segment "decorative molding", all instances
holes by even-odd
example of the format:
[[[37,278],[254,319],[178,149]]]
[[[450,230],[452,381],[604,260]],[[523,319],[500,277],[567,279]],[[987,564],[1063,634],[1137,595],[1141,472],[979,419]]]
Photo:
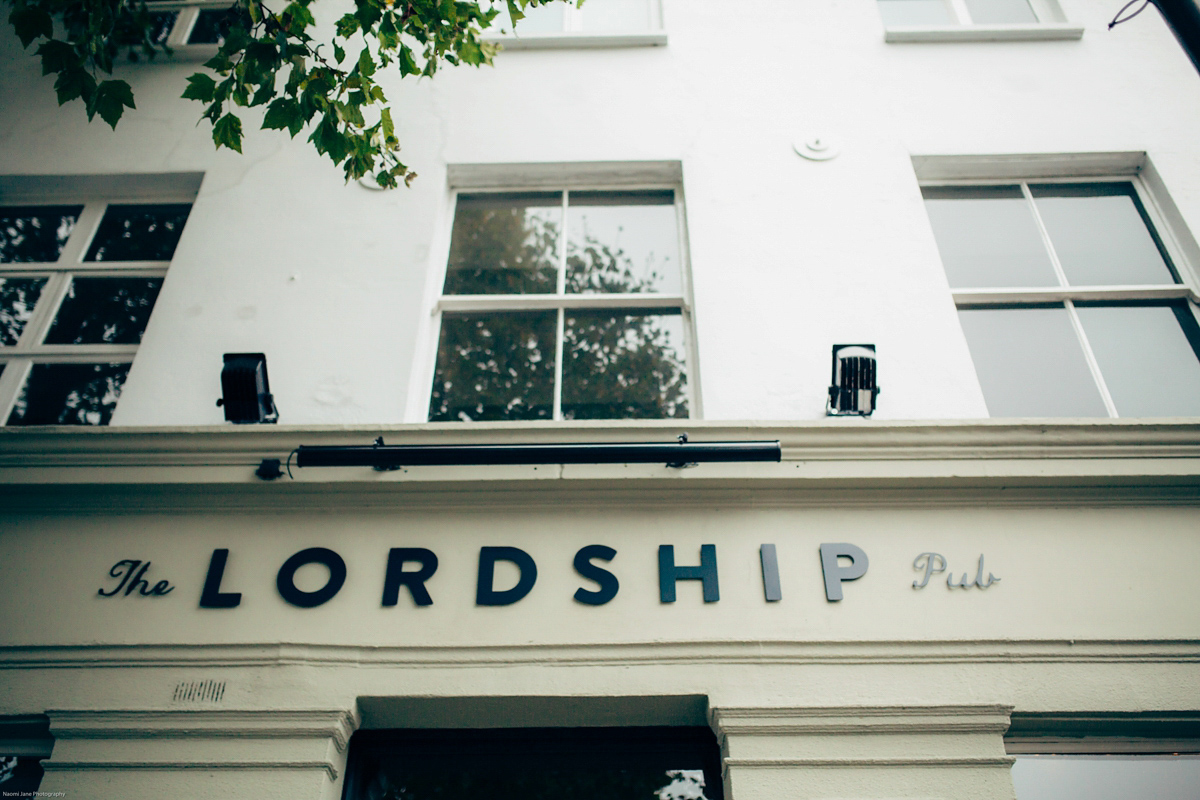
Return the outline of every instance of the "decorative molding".
[[[814,665],[821,664],[1189,664],[1200,663],[1200,640],[1140,641],[1043,641],[805,642],[727,641],[442,647],[379,647],[306,644],[146,645],[49,645],[0,647],[0,669],[81,669],[137,667],[168,667],[207,668],[301,666],[358,666],[412,668],[490,668],[536,664],[543,666],[611,665],[746,664]],[[179,710],[175,714],[217,714],[230,712]]]
[[[711,725],[725,735],[835,735],[858,734],[937,733],[963,734],[968,733],[1003,734],[1008,728],[1012,706],[994,705],[967,705],[871,707],[740,708],[726,707],[713,708],[710,712]]]
[[[483,41],[499,45],[506,51],[554,49],[585,49],[665,46],[669,43],[666,31],[658,31],[639,31],[596,34],[564,32],[550,33],[530,33],[519,36],[508,35],[486,34],[482,37]]]
[[[955,757],[950,756],[930,758],[919,757],[907,758],[755,758],[724,758],[724,768],[748,767],[753,768],[845,768],[882,767],[1011,767],[1016,759],[1010,756],[973,756]]]
[[[1045,41],[1050,40],[1080,40],[1085,30],[1083,26],[1063,23],[1030,23],[1024,24],[923,26],[898,26],[885,29],[885,43],[930,43]]]
[[[357,725],[355,714],[348,710],[47,710],[51,733],[57,741],[73,739],[203,738],[210,739],[233,738],[254,738],[329,739],[339,752],[344,752]]]
[[[753,495],[753,502],[831,503],[829,491],[859,492],[863,502],[942,502],[936,492],[1002,488],[1005,496],[1021,497],[1021,490],[1056,490],[1047,499],[1071,501],[1057,489],[1091,491],[1085,501],[1200,504],[1200,424],[1195,420],[1089,420],[902,422],[839,419],[788,425],[689,422],[438,424],[356,427],[219,426],[184,428],[0,428],[0,497],[7,511],[173,509],[195,508],[213,511],[331,506],[481,505],[477,497],[491,492],[485,503],[505,502],[504,492],[519,506],[529,501],[513,490],[545,496],[568,491],[574,500],[627,503],[648,491],[643,502],[694,502],[696,492],[737,501],[749,491],[779,493],[775,498]],[[463,443],[671,441],[685,427],[696,441],[780,439],[784,451],[781,463],[709,464],[685,472],[660,465],[551,465],[508,467],[422,467],[380,473],[367,468],[296,469],[293,478],[264,483],[253,474],[263,458],[286,459],[298,444],[363,444],[381,435],[394,444]],[[870,493],[894,489],[891,498]]]
[[[158,771],[190,770],[257,770],[268,771],[291,770],[323,770],[331,781],[338,778],[338,769],[327,761],[286,761],[264,760],[258,761],[133,761],[107,762],[85,761],[44,761],[41,765],[46,772],[158,770]]]

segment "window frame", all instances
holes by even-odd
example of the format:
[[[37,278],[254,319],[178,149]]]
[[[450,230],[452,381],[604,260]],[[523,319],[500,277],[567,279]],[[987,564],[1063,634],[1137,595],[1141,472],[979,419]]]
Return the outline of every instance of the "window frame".
[[[947,8],[952,21],[942,25],[915,25],[889,26],[884,21],[885,43],[924,42],[1003,41],[1038,40],[1075,40],[1083,37],[1084,26],[1070,23],[1057,0],[1027,0],[1037,21],[1028,23],[1003,23],[981,24],[973,23],[965,0],[941,0]],[[889,0],[876,0],[877,6]]]
[[[648,0],[649,26],[645,29],[602,31],[587,31],[582,28],[582,11],[572,3],[564,4],[564,20],[562,31],[533,32],[524,34],[510,29],[503,11],[496,21],[505,29],[502,34],[496,27],[485,31],[482,39],[487,42],[502,45],[505,50],[634,47],[641,46],[665,46],[668,40],[661,0]]]
[[[677,310],[682,320],[683,338],[681,349],[686,360],[688,420],[702,419],[690,260],[682,182],[655,180],[647,176],[636,176],[627,181],[606,180],[581,176],[574,181],[568,178],[549,183],[544,180],[502,182],[486,181],[486,185],[470,185],[473,181],[452,187],[448,194],[445,218],[437,246],[431,250],[437,254],[436,267],[431,270],[430,293],[426,306],[431,309],[419,366],[414,375],[405,417],[408,422],[430,423],[428,414],[444,314],[517,311],[556,311],[555,374],[552,417],[544,423],[572,422],[561,417],[562,383],[565,312],[574,309],[602,310],[651,309]],[[653,191],[671,190],[673,194],[678,245],[681,291],[677,294],[637,293],[619,294],[564,293],[565,265],[567,243],[565,234],[560,242],[556,292],[552,293],[461,295],[446,295],[443,291],[447,274],[452,232],[459,194],[470,194],[561,191],[564,224],[571,191]]]
[[[1183,300],[1195,323],[1200,327],[1200,289],[1194,259],[1190,258],[1176,226],[1159,203],[1160,192],[1153,191],[1142,175],[1147,161],[1143,157],[1132,170],[1084,171],[1072,175],[1067,167],[1058,175],[1048,175],[1044,165],[1023,175],[1007,168],[1003,176],[984,178],[971,176],[957,177],[932,177],[920,180],[920,188],[953,187],[1018,186],[1031,213],[1059,283],[1057,287],[949,287],[956,310],[1034,307],[1053,307],[1065,309],[1091,375],[1110,419],[1120,418],[1105,380],[1076,310],[1075,303],[1106,304],[1169,305]],[[1031,193],[1030,185],[1064,184],[1129,183],[1141,208],[1149,234],[1158,243],[1170,270],[1180,282],[1174,284],[1069,286],[1045,223]],[[919,178],[925,164],[914,158]],[[1020,163],[1014,159],[1005,159],[1009,166]]]
[[[132,364],[141,344],[43,344],[75,277],[161,278],[165,281],[171,261],[88,261],[84,260],[109,205],[155,205],[172,203],[194,205],[196,194],[181,188],[141,196],[118,191],[108,194],[84,191],[74,194],[59,191],[36,196],[0,191],[0,205],[40,206],[79,205],[83,207],[57,260],[53,262],[0,263],[0,278],[47,278],[46,282],[16,344],[0,347],[0,427],[8,427],[8,421],[35,364]]]

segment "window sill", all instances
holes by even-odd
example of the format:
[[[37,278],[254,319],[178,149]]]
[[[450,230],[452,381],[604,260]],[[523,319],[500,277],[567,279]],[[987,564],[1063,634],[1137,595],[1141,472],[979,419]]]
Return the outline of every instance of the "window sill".
[[[537,33],[520,36],[506,35],[488,35],[483,37],[484,41],[500,45],[505,50],[571,49],[584,48],[609,48],[666,46],[668,39],[666,31],[639,31],[641,32],[589,33]]]
[[[923,43],[1069,40],[1080,40],[1084,32],[1083,26],[1060,23],[1035,23],[1030,24],[996,25],[960,25],[919,27],[913,26],[886,28],[884,40],[889,43]]]

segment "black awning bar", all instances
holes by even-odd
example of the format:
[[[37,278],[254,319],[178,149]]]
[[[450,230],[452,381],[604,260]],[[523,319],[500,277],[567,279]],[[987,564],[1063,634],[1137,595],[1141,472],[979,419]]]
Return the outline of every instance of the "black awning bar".
[[[296,453],[296,466],[301,467],[355,466],[382,469],[417,466],[661,463],[676,467],[705,462],[781,462],[781,443],[777,441],[655,443],[612,443],[481,445],[418,445],[298,446]]]

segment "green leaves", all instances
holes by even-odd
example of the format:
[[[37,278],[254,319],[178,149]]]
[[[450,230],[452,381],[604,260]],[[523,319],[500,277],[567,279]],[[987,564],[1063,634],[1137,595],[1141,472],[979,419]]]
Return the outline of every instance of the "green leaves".
[[[213,127],[213,140],[217,147],[224,146],[241,153],[242,129],[242,124],[240,119],[232,113],[227,113],[216,122]]]
[[[89,121],[97,114],[115,130],[117,123],[123,114],[125,107],[135,108],[132,90],[128,83],[122,80],[105,80],[98,85],[87,104],[87,109]]]
[[[353,0],[354,10],[337,19],[331,40],[319,43],[309,32],[314,29],[313,0],[288,0],[278,13],[259,0],[233,0],[216,54],[203,65],[208,71],[190,75],[181,97],[205,104],[200,118],[211,121],[214,145],[242,152],[243,124],[237,109],[265,105],[261,128],[287,131],[293,138],[308,127],[313,147],[342,168],[348,181],[370,175],[381,186],[390,188],[409,183],[416,175],[398,159],[400,141],[380,76],[391,67],[402,76],[433,76],[441,63],[489,66],[497,48],[479,37],[500,13],[495,7],[481,8],[481,0]],[[40,40],[35,52],[46,75],[56,75],[54,86],[60,105],[81,98],[90,121],[97,115],[114,128],[126,109],[135,108],[132,88],[122,79],[103,79],[100,73],[111,74],[119,58],[172,52],[150,39],[154,17],[142,0],[6,0],[13,8],[8,19],[25,48]],[[524,18],[521,9],[559,0],[506,0],[513,20]],[[347,64],[347,51],[359,55]]]

